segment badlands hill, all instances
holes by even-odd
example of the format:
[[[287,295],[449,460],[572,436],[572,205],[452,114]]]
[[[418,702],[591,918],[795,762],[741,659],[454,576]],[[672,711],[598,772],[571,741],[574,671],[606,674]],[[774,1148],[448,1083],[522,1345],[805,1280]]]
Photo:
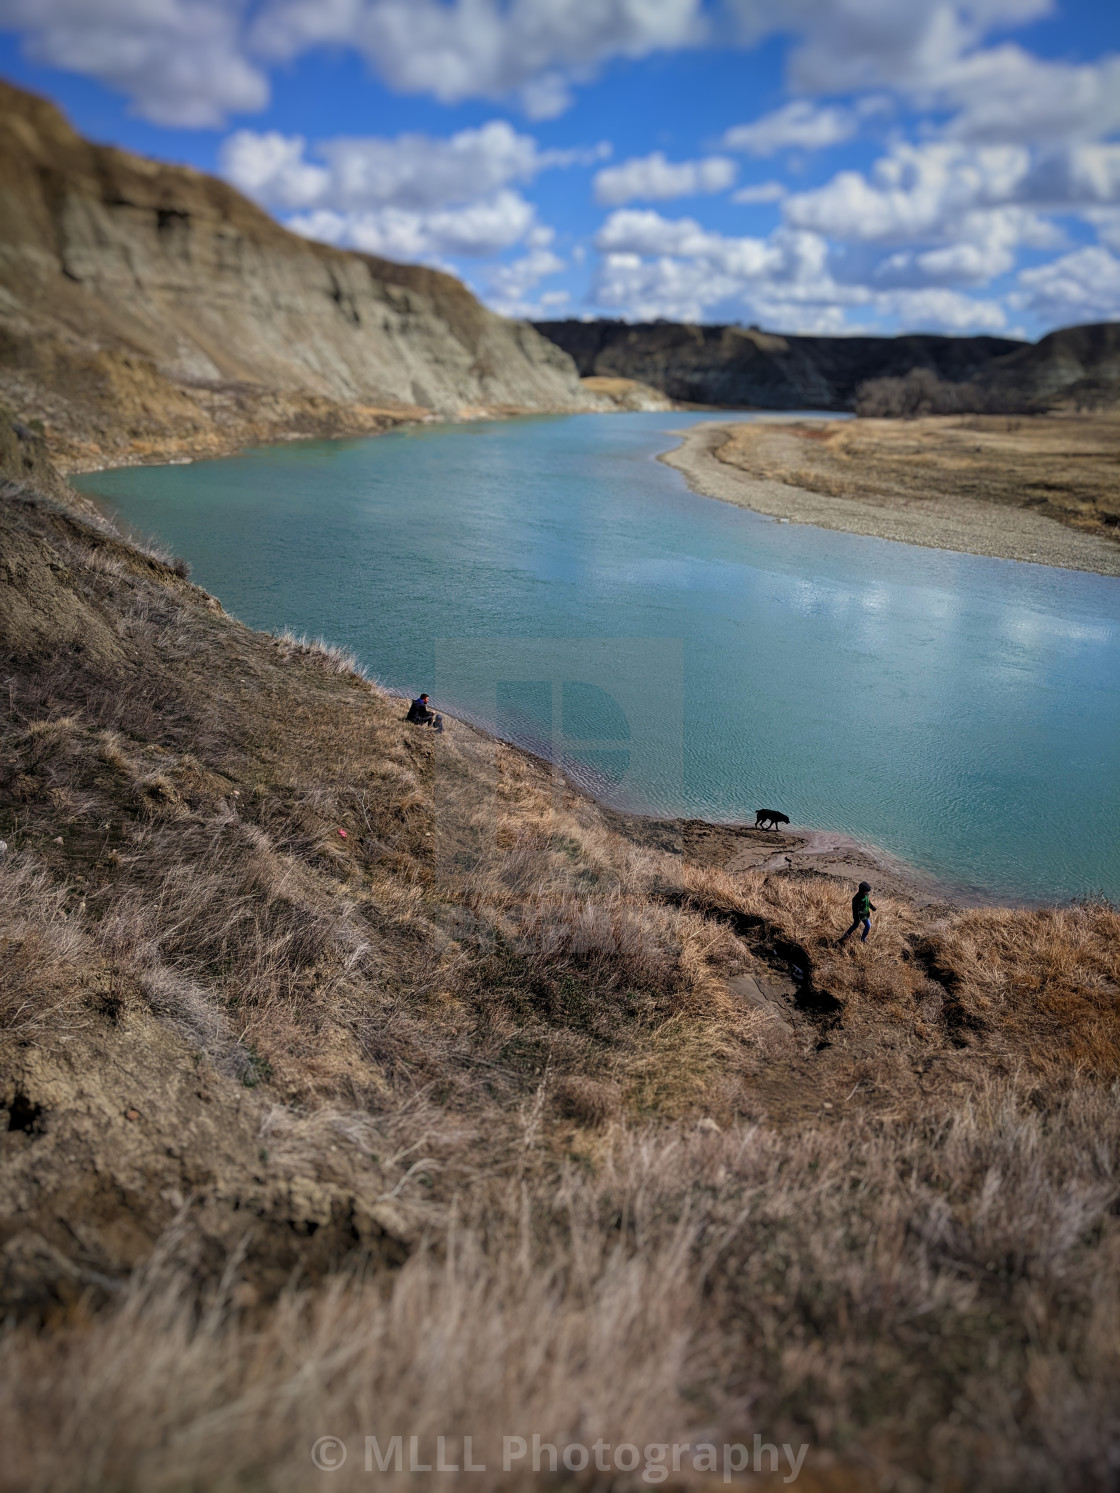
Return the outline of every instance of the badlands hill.
[[[536,323],[537,329],[573,357],[583,377],[636,379],[677,400],[738,408],[852,410],[870,414],[956,413],[964,411],[1027,413],[1069,404],[1100,405],[1120,398],[1120,324],[1075,327],[1055,332],[1033,345],[990,336],[958,337],[907,335],[892,338],[788,336],[738,326],[568,321]]]
[[[312,243],[285,230],[224,182],[183,167],[162,164],[84,141],[49,102],[0,82],[0,398],[23,419],[42,418],[56,459],[69,468],[224,449],[267,437],[373,431],[406,417],[580,407],[583,397],[571,359],[529,326],[495,316],[449,275]]]
[[[873,378],[903,376],[916,366],[930,369],[938,378],[954,382],[968,379],[995,357],[1018,350],[1023,344],[996,337],[959,338],[934,336],[872,337],[789,336],[737,326],[573,320],[536,323],[537,329],[574,358],[581,376],[626,377],[641,381],[677,400],[730,407],[852,409],[860,385]]]
[[[1021,407],[1032,411],[1070,405],[1090,408],[1115,404],[1120,398],[1120,321],[1101,324],[1076,326],[1055,331],[1034,344],[997,358],[972,381],[991,396],[992,404],[1002,403],[1007,408]]]

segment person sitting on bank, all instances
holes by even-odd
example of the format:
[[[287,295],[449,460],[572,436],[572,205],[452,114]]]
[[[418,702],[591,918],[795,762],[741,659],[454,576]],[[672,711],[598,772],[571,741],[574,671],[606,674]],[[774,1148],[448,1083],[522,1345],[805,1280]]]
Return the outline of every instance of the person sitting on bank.
[[[405,719],[407,723],[426,725],[431,724],[435,717],[434,712],[429,709],[429,697],[427,693],[422,693],[412,701]]]
[[[843,944],[861,923],[864,929],[860,941],[866,942],[870,932],[870,912],[877,910],[870,899],[871,885],[864,881],[859,884],[859,888],[852,901],[853,922],[839,940],[839,944]]]

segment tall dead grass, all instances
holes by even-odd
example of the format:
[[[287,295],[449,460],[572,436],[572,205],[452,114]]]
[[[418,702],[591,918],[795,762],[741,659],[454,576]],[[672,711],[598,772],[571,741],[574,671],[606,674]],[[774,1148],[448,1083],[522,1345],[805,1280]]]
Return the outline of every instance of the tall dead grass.
[[[794,1135],[741,1123],[724,1132],[613,1131],[589,1168],[576,1160],[541,1166],[528,1157],[500,1176],[465,1173],[441,1231],[390,1278],[343,1275],[318,1290],[292,1285],[267,1312],[238,1290],[235,1266],[200,1309],[190,1273],[190,1226],[181,1223],[109,1311],[41,1333],[10,1327],[1,1346],[6,1486],[24,1490],[303,1487],[313,1475],[310,1447],[322,1435],[342,1438],[351,1458],[332,1486],[361,1486],[365,1436],[446,1440],[449,1461],[468,1434],[487,1473],[446,1474],[448,1486],[500,1487],[503,1435],[554,1443],[713,1441],[809,1442],[812,1466],[846,1465],[873,1486],[1056,1489],[1109,1487],[1120,1424],[1113,1388],[1120,1365],[1115,1094],[1080,1095],[1043,1117],[992,1085],[941,1126],[894,1129],[856,1117]]]

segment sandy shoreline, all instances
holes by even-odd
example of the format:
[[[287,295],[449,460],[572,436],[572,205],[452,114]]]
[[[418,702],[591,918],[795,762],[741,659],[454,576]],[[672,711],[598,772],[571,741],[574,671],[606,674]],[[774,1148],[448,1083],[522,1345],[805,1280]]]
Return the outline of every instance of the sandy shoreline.
[[[767,477],[756,476],[720,460],[717,452],[736,422],[703,424],[677,433],[682,444],[657,458],[681,473],[695,492],[779,519],[923,546],[1120,577],[1120,547],[1089,532],[1078,531],[1032,510],[960,497],[932,496],[917,502],[904,496],[889,504],[816,492]]]

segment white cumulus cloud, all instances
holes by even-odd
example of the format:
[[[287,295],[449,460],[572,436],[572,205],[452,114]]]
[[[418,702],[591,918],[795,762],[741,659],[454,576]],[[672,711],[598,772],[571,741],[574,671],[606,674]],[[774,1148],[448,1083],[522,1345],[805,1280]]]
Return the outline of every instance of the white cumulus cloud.
[[[706,29],[699,0],[508,0],[317,0],[266,0],[251,35],[256,49],[272,59],[290,59],[317,45],[346,45],[362,53],[389,85],[403,92],[427,93],[448,104],[471,98],[501,98],[517,92],[531,117],[551,118],[569,106],[571,84],[588,79],[600,64],[613,57],[633,58],[697,43]]]
[[[731,195],[731,201],[740,205],[766,204],[780,201],[787,195],[788,189],[783,183],[772,180],[742,187]]]
[[[304,137],[242,130],[228,137],[219,156],[225,177],[267,208],[290,214],[287,225],[308,236],[397,259],[443,260],[454,254],[480,258],[509,248],[535,229],[535,209],[515,187],[530,181],[542,170],[600,157],[603,151],[541,151],[533,137],[517,132],[507,121],[495,121],[442,139],[412,133],[394,137],[355,137],[327,140],[309,148]]]
[[[873,325],[891,317],[904,328],[949,331],[997,330],[1006,326],[1006,314],[997,299],[976,297],[946,285],[874,283],[873,278],[837,274],[832,247],[821,234],[784,225],[766,238],[727,236],[707,230],[693,218],[669,219],[654,211],[630,209],[611,213],[595,239],[602,256],[593,290],[594,304],[644,320],[660,317],[695,322],[717,316],[755,321],[789,331],[838,332],[852,329],[847,320],[848,311],[862,312]]]
[[[824,304],[858,301],[862,293],[835,284],[827,266],[827,245],[817,235],[781,229],[768,238],[728,236],[707,230],[692,218],[667,219],[655,211],[619,210],[607,219],[594,241],[602,256],[593,294],[597,304],[607,308],[628,308],[628,314],[648,319],[660,317],[690,321],[701,320],[715,308],[741,307],[754,314],[780,295],[784,303],[801,305],[806,314],[797,318],[800,325]]]
[[[794,38],[789,74],[794,87],[808,93],[836,94],[883,87],[911,89],[929,85],[962,56],[976,48],[991,30],[1036,20],[1053,10],[1053,0],[939,0],[935,3],[901,3],[897,0],[787,0],[778,8],[768,0],[728,0],[749,42],[780,33]]]
[[[802,99],[792,101],[783,107],[750,123],[736,126],[726,131],[721,142],[726,148],[744,151],[757,156],[770,156],[789,148],[812,150],[822,149],[851,139],[860,127],[857,111],[837,106],[822,107]]]
[[[1031,156],[1025,148],[1008,146],[969,148],[954,143],[936,142],[916,146],[904,141],[876,163],[869,177],[854,171],[841,171],[822,187],[788,197],[785,208],[789,222],[843,239],[887,242],[952,232],[966,212],[1015,201],[1031,169]]]
[[[308,160],[306,140],[270,132],[237,131],[224,143],[220,155],[221,169],[228,180],[269,207],[286,208],[328,207],[348,211],[387,204],[416,210],[472,201],[512,183],[526,183],[546,167],[571,163],[572,153],[541,152],[532,137],[517,132],[507,121],[495,120],[476,129],[464,130],[444,139],[409,133],[395,137],[341,137],[316,144],[313,160]]]
[[[264,69],[244,49],[241,38],[244,4],[237,0],[101,0],[0,0],[0,28],[21,33],[32,60],[91,77],[129,97],[136,112],[159,124],[174,127],[213,127],[223,125],[231,113],[260,111],[269,101],[269,83]]]
[[[853,248],[853,263],[864,265],[868,278],[878,284],[981,283],[1015,268],[1020,248],[1051,249],[1063,247],[1066,237],[1056,214],[1108,211],[1120,201],[1120,146],[1073,144],[1040,153],[1022,145],[975,146],[944,139],[917,145],[901,142],[877,162],[869,174],[842,171],[818,189],[785,198],[785,221]],[[890,251],[876,263],[869,256],[874,247]]]
[[[1030,142],[1044,145],[1100,137],[1120,129],[1120,56],[1109,56],[1087,65],[1038,58],[1015,44],[1008,43],[956,61],[931,82],[928,103],[957,111],[948,128],[948,134],[972,141]]]
[[[671,163],[660,151],[644,157],[631,159],[599,171],[594,178],[595,197],[600,203],[615,206],[637,199],[660,200],[722,192],[732,185],[737,171],[736,163],[726,157],[712,156],[696,160]]]
[[[1007,329],[1007,316],[999,301],[991,298],[979,299],[954,290],[938,287],[882,295],[876,298],[877,309],[894,317],[902,327],[917,331],[934,331],[948,333],[1002,332]]]
[[[1023,270],[1018,277],[1018,289],[1012,303],[1034,314],[1044,325],[1055,326],[1078,323],[1120,320],[1120,259],[1101,245],[1083,248],[1043,265]]]
[[[419,261],[444,264],[449,256],[486,257],[500,253],[523,239],[535,223],[535,208],[518,193],[506,190],[465,206],[416,211],[389,205],[375,210],[342,212],[323,207],[288,218],[286,226],[308,237],[404,262]]]

